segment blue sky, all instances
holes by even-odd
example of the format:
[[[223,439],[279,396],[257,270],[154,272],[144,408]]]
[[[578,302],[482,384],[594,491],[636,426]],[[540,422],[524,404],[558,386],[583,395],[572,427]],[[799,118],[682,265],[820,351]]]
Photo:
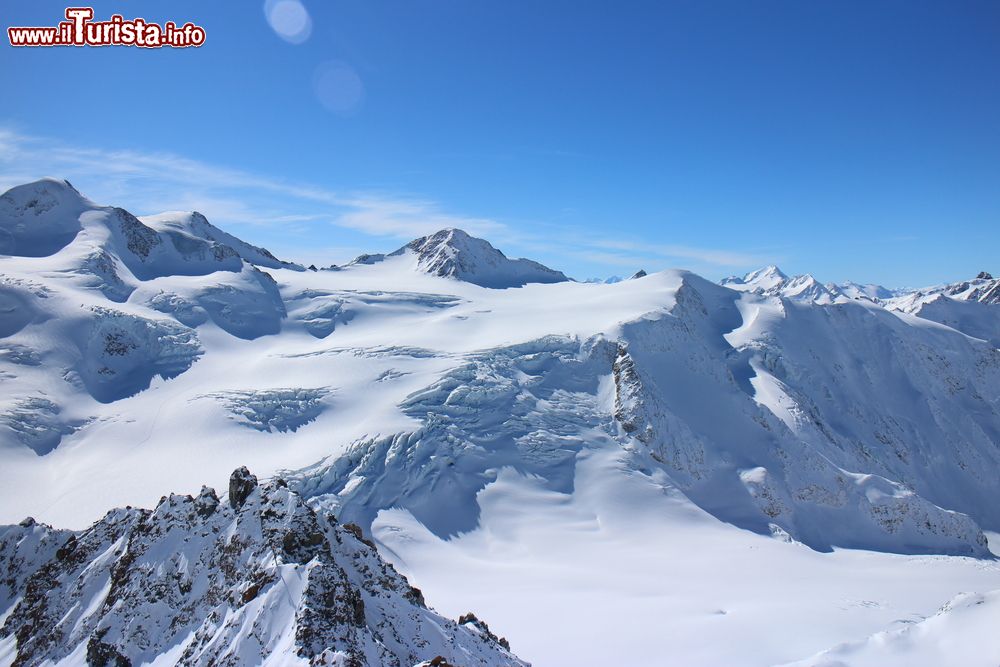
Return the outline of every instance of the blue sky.
[[[983,269],[999,272],[996,231],[1000,225],[1000,8],[997,2],[847,1],[730,1],[639,2],[398,0],[275,0],[232,3],[176,0],[169,2],[94,2],[96,19],[120,13],[162,23],[192,21],[207,28],[207,43],[199,49],[71,48],[0,50],[0,188],[45,175],[64,176],[91,198],[144,214],[166,209],[198,209],[219,225],[286,258],[326,264],[344,262],[362,251],[382,251],[441,226],[459,226],[489,239],[511,256],[529,256],[581,278],[684,266],[714,279],[775,262],[788,273],[811,272],[820,279],[919,285],[968,277]],[[0,0],[4,25],[56,25],[66,5],[38,0]]]

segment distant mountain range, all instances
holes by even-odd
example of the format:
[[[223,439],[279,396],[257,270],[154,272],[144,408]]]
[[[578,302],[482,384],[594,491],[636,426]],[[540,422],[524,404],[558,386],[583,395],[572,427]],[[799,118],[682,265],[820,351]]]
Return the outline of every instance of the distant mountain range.
[[[0,517],[0,532],[0,664],[380,664],[522,665],[498,635],[541,664],[664,664],[661,620],[676,628],[676,664],[773,664],[800,659],[881,632],[897,618],[922,617],[963,590],[984,590],[977,618],[997,619],[989,532],[1000,530],[1000,284],[985,271],[972,280],[913,291],[789,276],[772,266],[716,284],[686,271],[639,272],[627,280],[579,283],[532,260],[508,258],[488,242],[451,228],[329,270],[307,270],[218,229],[196,212],[143,217],[89,201],[65,181],[45,180],[16,187],[0,197]],[[848,599],[863,562],[885,574]],[[792,583],[801,604],[774,604],[771,592]],[[966,616],[962,611],[920,625],[932,629]],[[473,607],[495,630],[473,616],[448,621]],[[436,613],[393,567],[420,587]],[[766,635],[765,623],[781,629],[782,640]]]

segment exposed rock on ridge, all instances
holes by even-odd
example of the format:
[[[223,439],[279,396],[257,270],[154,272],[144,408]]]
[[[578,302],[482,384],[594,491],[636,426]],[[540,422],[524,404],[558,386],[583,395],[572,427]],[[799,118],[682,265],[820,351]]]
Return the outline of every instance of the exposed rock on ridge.
[[[164,497],[154,510],[117,509],[81,533],[54,530],[30,521],[0,529],[0,619],[0,646],[10,650],[16,667],[86,659],[89,664],[138,666],[158,658],[180,665],[258,664],[365,665],[409,665],[436,659],[469,666],[523,665],[493,633],[442,618],[424,606],[422,595],[365,543],[330,516],[317,514],[281,481],[262,485],[243,467],[231,475],[229,504],[220,504],[213,490],[205,488],[197,498],[179,495]]]

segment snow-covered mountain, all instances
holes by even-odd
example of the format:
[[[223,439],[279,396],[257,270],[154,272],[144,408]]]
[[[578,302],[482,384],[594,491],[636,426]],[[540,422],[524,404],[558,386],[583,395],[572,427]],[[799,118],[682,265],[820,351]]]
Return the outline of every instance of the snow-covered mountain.
[[[234,250],[246,262],[263,268],[305,270],[301,265],[280,260],[266,249],[245,242],[238,238],[215,227],[199,212],[174,212],[143,217],[142,222],[158,231],[166,233],[178,232],[184,235],[222,244]]]
[[[484,287],[501,289],[522,286],[529,283],[549,283],[564,282],[569,280],[564,274],[527,259],[510,259],[485,240],[473,237],[462,230],[450,228],[414,240],[388,255],[361,255],[352,264],[369,265],[384,262],[407,264],[415,270],[429,275],[453,278]]]
[[[740,277],[726,278],[719,283],[732,289],[751,292],[761,295],[822,304],[848,300],[867,300],[894,311],[916,315],[924,319],[940,323],[973,337],[991,342],[995,346],[1000,346],[1000,308],[982,308],[979,304],[1000,305],[1000,281],[984,270],[971,280],[919,289],[891,289],[875,284],[862,285],[851,282],[840,284],[829,283],[821,284],[808,274],[790,278],[772,265]]]
[[[116,506],[150,506],[171,489],[198,497],[202,482],[224,487],[233,469],[245,465],[271,482],[262,486],[310,516],[334,515],[371,536],[381,555],[423,590],[429,603],[453,618],[473,608],[536,664],[663,664],[663,643],[644,618],[672,628],[672,656],[683,665],[766,665],[790,662],[887,630],[897,618],[923,619],[961,591],[1000,589],[1000,568],[992,561],[987,537],[1000,528],[1000,368],[995,305],[966,291],[935,295],[914,311],[874,288],[823,285],[810,276],[788,277],[775,267],[716,284],[685,271],[667,271],[609,284],[580,284],[527,260],[509,260],[485,242],[453,229],[416,240],[388,256],[368,256],[332,271],[303,271],[296,264],[255,265],[251,246],[185,214],[144,218],[88,201],[63,181],[43,181],[13,189],[0,201],[0,337],[0,522],[16,524],[25,516],[80,531]],[[112,550],[92,553],[64,577],[91,592],[51,608],[71,626],[39,625],[80,638],[111,627],[96,643],[122,649],[124,621],[93,602],[113,561],[142,582],[150,573]],[[8,529],[34,551],[0,580],[0,597],[15,601],[66,534],[28,525]],[[129,535],[161,512],[190,515],[182,495],[151,514],[123,509],[80,535]],[[195,523],[169,524],[169,539],[152,547],[157,571],[172,572],[167,549],[211,549]],[[163,636],[133,655],[173,660],[172,647],[210,640],[197,633]],[[275,627],[289,630],[306,597],[266,600]],[[223,506],[211,526],[241,532],[240,514]],[[214,632],[252,612],[236,604],[213,622]],[[251,532],[254,554],[275,553],[263,535]],[[206,565],[204,580],[243,583]],[[941,305],[965,309],[953,321],[933,314]],[[81,646],[66,639],[45,656]],[[600,635],[599,647],[578,638]]]
[[[280,480],[262,485],[244,467],[231,474],[228,495],[220,499],[214,490],[205,486],[197,496],[169,494],[152,510],[114,509],[90,527],[80,532],[58,531],[30,519],[0,530],[0,572],[14,574],[1,601],[0,656],[9,655],[17,665],[65,664],[112,665],[378,665],[457,664],[486,667],[525,665],[510,653],[507,641],[492,634],[487,625],[470,613],[458,622],[446,619],[426,607],[422,594],[379,557],[374,546],[354,524],[342,524],[331,514],[318,514]]]
[[[761,269],[750,272],[743,277],[732,276],[723,280],[719,283],[734,290],[751,292],[763,296],[779,296],[785,298],[822,304],[831,304],[844,293],[838,286],[830,284],[825,285],[820,283],[810,274],[789,277],[776,266],[770,265]]]
[[[835,286],[842,294],[852,299],[861,298],[865,298],[874,301],[883,301],[907,292],[906,290],[890,289],[880,285],[874,284],[861,284],[849,281]]]
[[[894,295],[900,299],[899,308],[912,308],[919,303],[924,303],[937,297],[943,296],[960,301],[968,301],[989,304],[1000,304],[1000,279],[994,278],[989,272],[981,271],[974,279],[915,290]]]
[[[944,297],[958,301],[969,301],[987,304],[1000,304],[1000,279],[995,279],[989,272],[981,271],[974,279],[919,289],[891,289],[875,284],[861,284],[853,282],[821,284],[808,274],[789,277],[776,266],[770,265],[749,273],[742,277],[732,276],[719,281],[721,285],[740,291],[748,291],[767,296],[779,296],[792,299],[829,303],[839,297],[853,299],[866,299],[896,310],[913,313],[926,303]]]

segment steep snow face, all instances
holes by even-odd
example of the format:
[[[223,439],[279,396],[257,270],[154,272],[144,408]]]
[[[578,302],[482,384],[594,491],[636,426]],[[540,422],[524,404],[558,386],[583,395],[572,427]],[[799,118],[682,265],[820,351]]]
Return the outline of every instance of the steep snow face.
[[[555,283],[569,280],[564,274],[527,259],[509,259],[487,241],[473,237],[459,229],[444,229],[434,234],[417,239],[389,255],[364,255],[355,260],[355,264],[371,264],[397,257],[407,257],[416,261],[416,270],[435,276],[454,278],[484,287],[501,289],[522,286],[529,283]]]
[[[904,312],[908,311],[921,318],[942,324],[976,338],[989,342],[995,347],[1000,348],[1000,305],[996,304],[985,305],[976,301],[960,300],[939,294],[908,304],[905,299],[899,301],[900,310]],[[890,307],[897,307],[890,301]]]
[[[623,337],[629,346],[619,362],[618,384],[627,388],[618,410],[625,428],[667,463],[691,497],[718,516],[749,528],[758,520],[774,523],[797,539],[818,548],[833,545],[897,549],[985,553],[986,541],[967,517],[944,511],[932,504],[967,512],[988,526],[1000,520],[986,499],[1000,492],[993,479],[969,472],[980,465],[991,470],[1000,463],[1000,412],[992,389],[1000,380],[1000,354],[988,346],[933,327],[907,326],[883,310],[851,302],[821,308],[791,301],[742,297],[692,276],[679,291],[673,317],[627,325]],[[732,501],[740,489],[749,494],[760,512],[755,519]],[[968,419],[952,420],[945,406],[957,401],[969,406]]]
[[[0,255],[47,258],[35,266],[36,270],[60,272],[73,277],[80,285],[100,291],[105,298],[120,303],[126,302],[138,285],[163,277],[202,276],[218,272],[242,272],[245,259],[249,264],[302,270],[298,265],[282,262],[266,251],[246,243],[213,227],[200,213],[151,216],[149,226],[124,209],[97,205],[83,197],[66,182],[47,179],[13,188],[0,197]]]
[[[45,179],[10,189],[0,197],[0,255],[10,255],[26,257],[44,257],[56,253],[72,241],[81,229],[79,215],[94,206],[66,181],[53,179]]]
[[[200,212],[167,212],[162,214],[140,218],[143,223],[162,233],[178,233],[183,236],[202,239],[232,248],[245,262],[266,268],[286,268],[294,270],[305,270],[301,265],[280,260],[264,248],[252,245],[212,225]]]
[[[880,302],[888,309],[917,316],[927,320],[940,323],[974,337],[987,341],[995,347],[1000,347],[1000,280],[993,278],[988,272],[980,272],[974,279],[939,286],[899,292]]]
[[[422,425],[419,430],[357,441],[343,455],[289,476],[296,487],[365,526],[383,509],[402,507],[442,538],[474,529],[480,520],[475,498],[505,468],[533,477],[553,492],[572,493],[577,459],[590,449],[616,442],[636,470],[660,469],[699,506],[726,521],[757,532],[788,535],[820,550],[843,546],[913,552],[987,555],[985,538],[971,517],[938,507],[958,508],[991,526],[1000,521],[988,499],[1000,491],[995,478],[967,472],[969,466],[989,470],[1000,467],[996,444],[1000,422],[989,388],[1000,384],[1000,353],[955,334],[936,340],[938,331],[914,329],[909,340],[899,339],[896,329],[907,331],[892,314],[874,315],[862,305],[843,303],[843,314],[787,303],[784,319],[767,322],[781,310],[781,302],[740,295],[686,274],[669,311],[622,325],[615,342],[601,336],[586,340],[552,337],[477,354],[428,388],[410,395],[400,408]],[[978,417],[957,424],[941,417],[958,392]],[[823,350],[839,352],[831,371],[816,362]],[[945,355],[969,361],[962,367],[944,365]],[[915,409],[903,406],[924,393]],[[858,363],[872,357],[867,369]]]
[[[0,373],[6,390],[0,395],[0,447],[19,445],[40,456],[49,454],[66,438],[93,422],[95,404],[115,402],[146,389],[157,378],[170,379],[188,370],[204,351],[195,331],[148,311],[137,314],[105,300],[88,300],[89,289],[79,294],[72,290],[50,289],[25,278],[6,278],[0,288],[0,296],[18,303],[8,318],[5,314],[6,337],[0,341]]]
[[[381,559],[357,526],[339,523],[332,514],[318,515],[280,481],[260,486],[244,467],[231,475],[228,499],[220,501],[213,489],[203,488],[198,497],[166,495],[153,511],[119,508],[79,534],[53,530],[30,521],[0,529],[0,571],[15,575],[2,581],[0,655],[9,655],[17,665],[125,664],[410,665],[429,660],[486,667],[524,665],[474,614],[455,622],[439,616],[424,605],[423,595]]]
[[[76,369],[88,391],[98,400],[106,403],[130,396],[148,387],[153,377],[158,376],[169,379],[187,370],[202,352],[196,335],[189,329],[164,321],[151,320],[108,309],[95,309],[89,330],[78,342],[80,346],[80,360]]]
[[[871,298],[854,299],[810,278],[760,274],[725,288],[676,270],[606,285],[563,282],[497,290],[424,270],[413,248],[334,271],[260,270],[240,257],[180,252],[170,235],[179,234],[207,252],[213,245],[190,227],[163,228],[87,203],[74,239],[49,257],[0,256],[0,521],[13,522],[26,515],[80,529],[114,506],[149,506],[170,488],[195,494],[202,481],[224,486],[233,467],[247,464],[265,476],[283,475],[319,516],[330,510],[372,532],[385,554],[454,616],[465,613],[466,596],[534,659],[552,664],[661,664],[662,641],[634,618],[656,618],[675,630],[678,664],[767,666],[877,633],[894,619],[925,615],[961,590],[995,590],[995,564],[974,558],[912,554],[986,554],[981,530],[1000,527],[995,501],[1000,469],[1000,352],[989,340],[991,304],[936,294],[920,317]],[[58,608],[75,628],[91,603]],[[119,650],[110,632],[93,643],[98,656]],[[97,628],[89,633],[65,661],[79,663]],[[963,309],[931,321],[936,303]],[[230,609],[252,629],[258,611]],[[10,642],[0,646],[0,665],[14,658]],[[773,642],[774,625],[787,629],[787,642]],[[293,635],[260,633],[276,646]],[[601,636],[601,647],[577,641],[580,636]],[[203,646],[205,634],[173,643]],[[173,262],[192,264],[174,275]]]
[[[286,314],[284,303],[276,283],[271,275],[248,265],[240,273],[218,274],[211,279],[155,281],[141,286],[131,300],[135,303],[144,303],[153,310],[173,316],[177,321],[189,327],[198,327],[209,320],[225,332],[235,337],[248,340],[279,333]]]
[[[239,271],[243,264],[233,248],[170,229],[160,233],[144,224],[129,212],[119,208],[86,212],[81,218],[90,236],[120,259],[135,277],[143,281],[163,276],[184,275],[204,275],[218,271]],[[104,237],[104,227],[111,233]]]

